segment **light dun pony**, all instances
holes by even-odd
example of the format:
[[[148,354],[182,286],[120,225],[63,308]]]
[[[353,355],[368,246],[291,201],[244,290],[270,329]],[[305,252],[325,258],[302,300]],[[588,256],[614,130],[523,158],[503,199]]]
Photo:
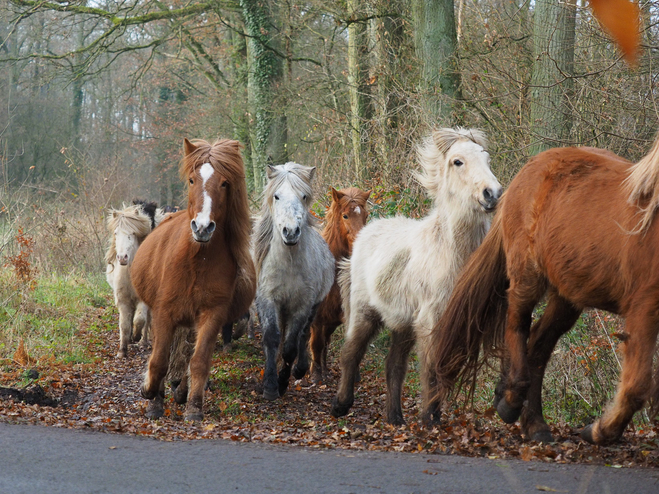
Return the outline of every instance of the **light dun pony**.
[[[188,369],[189,379],[183,379],[173,396],[177,403],[187,403],[185,420],[201,420],[203,416],[203,393],[209,375],[212,355],[218,335],[223,325],[237,319],[247,311],[255,293],[254,267],[249,251],[250,221],[243,163],[238,142],[224,139],[211,144],[202,140],[186,141],[184,147],[185,155],[180,169],[181,175],[188,183],[188,210],[172,214],[147,238],[138,251],[133,265],[134,283],[137,294],[152,310],[153,349],[141,391],[143,396],[151,401],[147,414],[153,418],[163,415],[164,379],[168,369],[170,352],[175,333],[186,327],[195,327],[196,339]]]
[[[117,356],[121,358],[126,357],[130,341],[139,341],[141,347],[148,346],[149,320],[149,312],[147,306],[137,298],[131,279],[131,266],[136,252],[141,243],[163,218],[163,214],[155,203],[135,200],[132,205],[120,210],[110,209],[107,224],[110,235],[109,247],[106,253],[106,280],[113,290],[115,303],[119,311],[119,317],[120,341]]]
[[[349,258],[352,252],[352,246],[357,235],[366,223],[368,217],[367,202],[370,195],[370,191],[365,192],[357,188],[348,188],[337,191],[332,187],[332,200],[325,219],[326,223],[321,235],[326,241],[337,263],[344,258]],[[339,325],[343,323],[343,314],[339,286],[335,280],[329,293],[318,309],[311,327],[310,344],[312,356],[311,375],[312,382],[318,383],[327,376],[328,371],[327,362],[327,353],[331,336]]]
[[[486,141],[482,131],[459,129],[438,129],[417,149],[422,171],[418,178],[434,201],[434,208],[423,221],[399,217],[375,221],[364,228],[354,242],[352,259],[345,264],[339,278],[347,322],[346,337],[341,356],[341,382],[331,410],[333,416],[344,416],[353,404],[355,383],[359,365],[371,340],[384,325],[391,329],[391,347],[386,361],[387,401],[387,420],[393,424],[402,424],[401,393],[409,356],[416,340],[421,368],[421,381],[424,405],[423,420],[437,419],[427,405],[429,366],[426,357],[429,335],[447,302],[460,269],[485,236],[490,224],[490,214],[495,208],[503,189],[490,170],[490,157],[486,150]]]
[[[284,394],[287,389],[293,363],[297,360],[292,371],[296,379],[302,378],[309,369],[308,347],[309,328],[319,304],[326,296],[334,281],[334,259],[326,243],[314,226],[314,220],[309,210],[312,199],[311,182],[316,169],[290,162],[285,164],[268,168],[268,183],[265,189],[261,215],[255,230],[254,247],[258,283],[256,305],[263,336],[263,343],[266,360],[263,397],[271,401]],[[277,364],[280,342],[284,345],[281,353],[283,364],[277,376]]]
[[[627,319],[622,346],[624,357],[621,378],[614,400],[602,417],[582,431],[582,438],[598,445],[618,440],[634,414],[650,396],[654,398],[655,413],[659,402],[659,373],[652,391],[652,364],[659,328],[659,225],[656,214],[659,204],[659,140],[650,153],[635,165],[607,151],[593,148],[565,148],[546,151],[531,159],[514,178],[501,203],[491,231],[464,269],[432,343],[438,385],[437,396],[445,399],[457,377],[472,376],[479,366],[479,348],[482,343],[488,354],[493,348],[506,348],[507,354],[502,370],[502,378],[495,392],[495,405],[501,418],[509,424],[521,417],[522,430],[527,437],[541,442],[553,439],[542,413],[542,382],[547,364],[560,337],[573,326],[584,308],[593,307],[619,314]],[[533,309],[546,294],[547,304],[542,317],[531,326]]]

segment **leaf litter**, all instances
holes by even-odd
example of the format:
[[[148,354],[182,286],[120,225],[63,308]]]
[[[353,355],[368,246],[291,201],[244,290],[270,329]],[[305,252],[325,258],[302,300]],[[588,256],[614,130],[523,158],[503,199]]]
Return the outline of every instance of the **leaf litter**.
[[[579,430],[564,424],[552,425],[552,434],[560,440],[551,444],[524,441],[518,425],[504,425],[491,409],[483,411],[456,408],[444,413],[441,426],[426,428],[419,422],[419,400],[407,390],[402,401],[407,425],[393,426],[386,423],[384,413],[386,386],[383,374],[371,355],[365,358],[354,406],[346,417],[337,420],[329,414],[331,400],[338,385],[337,355],[331,355],[333,369],[326,382],[316,385],[305,379],[292,382],[286,394],[273,402],[262,399],[262,352],[259,338],[235,340],[231,354],[215,351],[211,375],[205,397],[205,417],[202,423],[188,423],[183,420],[184,407],[174,403],[168,390],[165,405],[165,416],[153,422],[144,417],[147,402],[138,394],[149,352],[131,344],[128,360],[115,358],[118,334],[116,310],[100,307],[87,317],[75,335],[87,341],[91,363],[61,363],[53,359],[23,360],[32,366],[29,383],[25,385],[26,368],[15,361],[0,363],[0,422],[32,424],[152,437],[167,441],[211,439],[293,445],[321,449],[339,449],[461,455],[495,460],[509,458],[538,462],[600,464],[618,468],[636,466],[659,467],[659,427],[658,422],[633,430],[630,426],[620,442],[608,447],[592,446],[579,438]],[[3,389],[41,393],[44,400],[31,402],[18,394]]]

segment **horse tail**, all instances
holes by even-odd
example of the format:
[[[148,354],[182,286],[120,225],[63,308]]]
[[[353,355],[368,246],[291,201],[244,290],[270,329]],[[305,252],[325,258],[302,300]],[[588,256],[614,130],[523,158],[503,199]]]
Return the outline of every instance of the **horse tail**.
[[[434,370],[435,399],[442,401],[448,397],[456,381],[464,382],[475,379],[476,373],[484,361],[502,346],[508,302],[506,292],[509,285],[506,269],[506,259],[503,243],[503,234],[500,213],[494,220],[492,227],[479,248],[472,254],[460,275],[445,311],[432,332],[428,357],[429,368]],[[483,360],[479,359],[481,345],[484,352]]]
[[[337,281],[340,291],[344,316],[344,321],[346,324],[349,320],[350,314],[351,271],[351,262],[349,258],[342,258],[337,264]]]

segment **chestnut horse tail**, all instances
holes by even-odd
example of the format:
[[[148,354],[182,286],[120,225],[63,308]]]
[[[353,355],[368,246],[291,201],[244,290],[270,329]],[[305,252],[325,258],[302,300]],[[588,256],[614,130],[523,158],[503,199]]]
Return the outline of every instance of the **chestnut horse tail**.
[[[506,293],[509,283],[506,271],[506,260],[503,244],[503,236],[500,213],[495,217],[492,227],[479,248],[472,254],[460,275],[444,314],[432,331],[428,359],[429,368],[435,371],[435,396],[442,401],[449,396],[454,385],[458,379],[462,383],[475,379],[476,373],[484,361],[498,349],[502,348],[507,308],[507,297]],[[483,361],[479,359],[481,345],[484,351]]]
[[[337,282],[339,286],[342,303],[342,307],[344,316],[344,321],[346,329],[350,315],[350,302],[351,280],[351,263],[350,258],[344,258],[337,262]]]

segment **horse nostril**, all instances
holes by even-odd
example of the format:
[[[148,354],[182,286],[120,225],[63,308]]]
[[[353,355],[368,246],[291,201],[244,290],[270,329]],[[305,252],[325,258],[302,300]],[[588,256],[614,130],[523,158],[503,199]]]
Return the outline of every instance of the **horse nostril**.
[[[489,202],[492,201],[493,197],[493,195],[491,189],[487,188],[483,190],[483,193],[484,199]]]
[[[299,227],[297,227],[295,231],[295,235],[298,236],[300,235],[300,231],[301,232]]]
[[[207,230],[207,233],[213,233],[216,227],[216,223],[213,221],[211,221],[209,225],[206,230]]]
[[[193,232],[197,232],[198,230],[197,225],[195,220],[192,220],[191,223],[191,228]]]
[[[284,236],[288,236],[288,229],[289,228],[285,227],[283,229],[283,234]]]

